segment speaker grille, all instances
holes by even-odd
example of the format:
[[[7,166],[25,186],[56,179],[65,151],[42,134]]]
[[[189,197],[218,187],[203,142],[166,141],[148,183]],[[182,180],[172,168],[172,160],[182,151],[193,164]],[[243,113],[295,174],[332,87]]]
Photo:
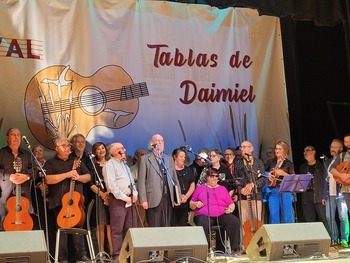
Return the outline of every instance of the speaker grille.
[[[4,261],[2,262],[11,263],[27,263],[31,262],[30,260],[30,256],[21,256],[17,257],[7,257],[3,259]]]

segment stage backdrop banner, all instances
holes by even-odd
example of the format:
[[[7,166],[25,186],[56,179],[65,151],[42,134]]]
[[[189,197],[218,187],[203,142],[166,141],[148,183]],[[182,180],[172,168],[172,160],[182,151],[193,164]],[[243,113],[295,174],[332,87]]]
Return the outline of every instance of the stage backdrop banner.
[[[7,0],[0,3],[0,109],[1,147],[6,144],[4,135],[9,127],[18,127],[33,145],[39,143],[53,150],[53,142],[58,137],[70,137],[79,132],[87,137],[89,144],[99,141],[109,143],[118,141],[123,143],[131,156],[138,147],[145,148],[152,135],[158,133],[164,135],[166,152],[170,153],[176,147],[189,144],[194,151],[204,147],[221,149],[238,146],[245,139],[252,141],[256,149],[264,150],[278,139],[290,141],[287,103],[279,18],[259,15],[255,10],[239,8],[220,9],[204,5],[194,5],[160,1],[100,0],[91,1],[41,0]]]

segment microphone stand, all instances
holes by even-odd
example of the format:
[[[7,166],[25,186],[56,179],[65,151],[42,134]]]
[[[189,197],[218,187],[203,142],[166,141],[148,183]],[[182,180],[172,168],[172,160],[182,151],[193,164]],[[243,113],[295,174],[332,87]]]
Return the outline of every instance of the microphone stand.
[[[215,254],[214,253],[213,248],[211,243],[212,243],[211,223],[210,211],[210,207],[209,200],[210,200],[209,195],[209,188],[207,182],[206,185],[206,194],[207,202],[208,220],[208,228],[209,246],[209,261],[214,261]]]
[[[46,247],[47,245],[48,255],[47,262],[51,263],[50,258],[49,239],[48,233],[48,229],[47,210],[46,197],[44,193],[43,199],[44,209],[45,227]],[[42,182],[42,186],[44,190],[45,188],[45,182],[46,172],[43,168],[43,167],[34,154],[31,150],[31,144],[30,146],[29,142],[25,141],[30,153],[41,173]],[[34,181],[35,183],[35,179],[34,177]],[[38,209],[39,211],[39,206]]]
[[[126,163],[124,158],[123,157],[122,161],[125,167],[125,169],[128,175],[130,184],[129,187],[131,191],[131,201],[132,215],[131,213],[132,221],[132,225],[134,221],[134,207],[132,206],[136,206],[136,205],[133,200],[134,187],[134,183],[131,175],[130,170]]]
[[[105,189],[105,188],[100,177],[98,172],[97,171],[95,164],[93,160],[94,156],[92,154],[88,154],[88,156],[91,162],[94,174],[95,174],[95,184],[97,187],[98,191],[96,195],[96,209],[95,207],[96,215],[96,224],[98,227],[99,223],[99,217],[98,213],[100,210],[100,202],[97,201],[97,200],[100,196],[101,190],[101,188],[103,193]],[[100,248],[100,246],[98,246],[99,254],[101,253]],[[101,237],[98,238],[101,240]],[[87,224],[89,224],[88,221]],[[102,245],[104,245],[103,243]]]
[[[242,213],[241,196],[242,198],[241,189],[241,182],[242,178],[238,177],[235,182],[236,185],[238,190],[238,196],[239,216],[240,228],[242,225]],[[240,231],[240,251],[244,251],[243,238],[243,231]]]
[[[177,198],[176,203],[181,203],[181,201],[179,193],[177,188],[173,180],[170,175],[168,168],[165,163],[163,158],[160,154],[159,149],[158,147],[157,149],[155,144],[155,150],[157,151],[157,155],[161,162],[162,166],[163,166],[167,177],[167,181],[171,183],[172,187],[174,187],[175,194],[176,200]],[[166,218],[166,225],[170,225],[170,219],[168,218]],[[170,187],[169,188],[170,190]]]
[[[332,207],[332,203],[331,199],[329,186],[330,186],[329,182],[330,180],[328,168],[326,165],[325,160],[325,156],[322,160],[325,170],[327,174],[326,180],[327,186],[328,201],[329,207],[330,224],[331,238],[331,245],[334,245],[333,235],[334,233],[333,224]],[[337,195],[338,194],[336,193],[335,200],[336,202]],[[337,192],[337,190],[335,191]]]

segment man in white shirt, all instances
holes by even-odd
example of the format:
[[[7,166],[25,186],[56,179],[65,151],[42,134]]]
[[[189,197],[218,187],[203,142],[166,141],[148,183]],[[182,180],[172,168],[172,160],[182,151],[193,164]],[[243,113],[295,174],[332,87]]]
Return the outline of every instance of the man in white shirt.
[[[131,174],[130,170],[125,161],[125,154],[126,150],[121,143],[114,143],[110,145],[109,152],[111,156],[111,159],[107,161],[103,168],[103,176],[107,189],[110,194],[109,203],[111,228],[111,232],[113,248],[111,255],[115,262],[118,262],[118,260],[124,236],[129,228],[137,226],[137,216],[134,204],[137,200],[138,193],[135,186],[134,180]]]

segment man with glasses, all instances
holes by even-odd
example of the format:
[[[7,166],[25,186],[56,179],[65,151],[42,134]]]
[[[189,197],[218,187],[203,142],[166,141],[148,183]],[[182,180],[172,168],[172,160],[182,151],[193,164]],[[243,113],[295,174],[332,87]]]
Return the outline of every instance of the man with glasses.
[[[74,191],[83,194],[83,185],[91,180],[91,176],[87,167],[79,159],[69,156],[71,151],[68,139],[64,138],[56,139],[56,156],[50,159],[45,163],[44,168],[47,174],[46,179],[49,189],[49,209],[53,209],[56,219],[63,206],[62,201],[62,197],[70,191],[71,182],[74,181],[75,185]],[[83,235],[73,235],[73,240],[76,251],[76,262],[85,262],[89,260],[87,256]],[[68,263],[69,257],[67,245],[67,236],[65,233],[61,233],[59,248],[59,262],[64,263]]]
[[[320,161],[316,159],[316,151],[315,147],[311,146],[306,146],[304,149],[304,157],[306,162],[300,166],[299,171],[301,174],[305,174],[309,173],[313,175],[309,187],[305,192],[301,193],[303,215],[305,222],[322,222],[329,233],[328,223],[326,217],[326,206],[325,208],[326,201],[325,190],[324,192],[326,182],[324,174],[324,166]]]
[[[137,226],[137,215],[135,206],[133,204],[137,202],[138,193],[135,186],[134,180],[131,174],[130,170],[125,161],[126,154],[126,150],[120,142],[110,144],[109,151],[111,157],[103,167],[103,176],[107,189],[110,194],[109,202],[111,229],[111,236],[113,247],[113,251],[111,251],[111,255],[114,261],[112,262],[118,262],[121,248],[123,240],[129,228]]]
[[[252,235],[261,226],[262,210],[262,188],[265,183],[265,177],[261,176],[264,171],[264,166],[263,162],[259,159],[253,156],[254,148],[253,144],[249,141],[244,141],[241,143],[241,147],[243,159],[237,161],[235,165],[235,178],[241,178],[241,198],[240,202],[241,214],[241,222],[244,232],[244,237],[243,242],[246,248],[250,241],[249,237],[252,231]]]

